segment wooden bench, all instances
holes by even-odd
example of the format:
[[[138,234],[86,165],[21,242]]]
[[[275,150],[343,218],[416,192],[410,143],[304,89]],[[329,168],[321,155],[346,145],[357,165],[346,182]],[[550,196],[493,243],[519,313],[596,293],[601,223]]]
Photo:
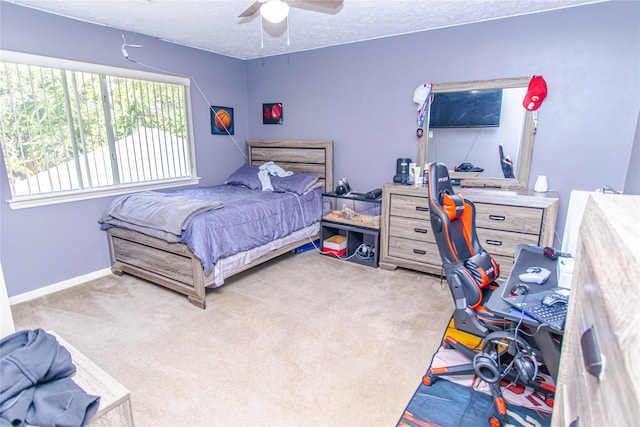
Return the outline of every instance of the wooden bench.
[[[68,350],[76,367],[76,373],[71,377],[86,393],[100,397],[100,405],[98,410],[87,425],[94,427],[109,427],[113,426],[126,427],[134,426],[130,400],[130,392],[83,354],[54,332],[46,331],[56,337],[59,343]]]

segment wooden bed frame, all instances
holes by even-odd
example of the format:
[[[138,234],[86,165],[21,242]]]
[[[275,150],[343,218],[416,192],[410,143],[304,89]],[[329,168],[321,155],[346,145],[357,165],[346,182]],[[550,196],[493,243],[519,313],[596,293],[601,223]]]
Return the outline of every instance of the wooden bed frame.
[[[107,232],[112,262],[112,270],[114,274],[121,275],[127,273],[186,295],[191,303],[201,308],[206,308],[206,287],[215,284],[214,271],[206,277],[200,260],[183,243],[172,243],[137,232],[118,228],[109,228]],[[247,154],[247,163],[258,166],[270,160],[287,170],[297,173],[314,173],[319,175],[325,191],[331,191],[333,184],[333,141],[317,141],[251,140],[246,142]],[[270,252],[241,267],[235,274],[267,261],[292,250],[309,242],[307,237]]]

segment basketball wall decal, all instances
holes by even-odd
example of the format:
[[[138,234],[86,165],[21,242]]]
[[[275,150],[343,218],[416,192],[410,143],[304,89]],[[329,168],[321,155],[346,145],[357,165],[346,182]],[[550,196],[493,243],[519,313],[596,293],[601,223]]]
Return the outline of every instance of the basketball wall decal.
[[[221,135],[234,135],[234,127],[233,108],[227,107],[215,106],[211,106],[210,110],[211,116],[211,133]]]
[[[231,117],[228,111],[224,110],[219,110],[216,114],[215,119],[215,123],[216,127],[220,130],[224,130],[228,129],[231,124]]]

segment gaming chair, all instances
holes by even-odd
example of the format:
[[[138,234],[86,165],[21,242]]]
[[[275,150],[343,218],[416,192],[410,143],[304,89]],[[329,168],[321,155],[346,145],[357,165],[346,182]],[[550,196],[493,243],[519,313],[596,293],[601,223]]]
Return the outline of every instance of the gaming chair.
[[[547,396],[547,404],[552,405],[555,388],[537,381],[538,365],[535,349],[521,336],[515,333],[512,322],[488,311],[484,306],[492,291],[499,287],[494,281],[499,277],[500,269],[498,263],[482,248],[477,237],[475,223],[475,207],[473,203],[454,191],[451,183],[447,165],[440,163],[430,163],[428,167],[428,188],[431,225],[443,265],[445,275],[455,303],[453,322],[454,328],[482,338],[481,349],[472,349],[447,336],[443,344],[460,352],[473,362],[452,367],[430,368],[422,379],[427,386],[441,376],[475,374],[490,386],[498,415],[489,419],[491,426],[503,426],[507,420],[506,408],[500,388],[500,381],[505,380],[511,383],[518,383],[530,386]]]
[[[500,269],[493,257],[482,248],[477,237],[475,225],[475,205],[453,191],[447,166],[441,163],[431,163],[428,170],[429,180],[428,186],[431,225],[455,304],[454,321],[456,329],[481,337],[487,335],[490,330],[497,330],[509,322],[484,309],[483,302],[488,299],[489,293],[497,288],[495,281],[499,276]]]

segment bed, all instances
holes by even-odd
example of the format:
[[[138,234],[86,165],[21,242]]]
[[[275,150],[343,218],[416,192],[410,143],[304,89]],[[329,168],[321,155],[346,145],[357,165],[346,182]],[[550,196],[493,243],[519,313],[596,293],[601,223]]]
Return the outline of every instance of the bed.
[[[106,229],[112,263],[111,270],[116,275],[130,274],[185,295],[191,303],[202,309],[206,308],[206,287],[219,287],[229,277],[309,243],[319,237],[319,221],[263,244],[232,254],[227,254],[217,259],[211,272],[204,266],[202,261],[185,242],[171,242],[164,238],[150,235],[133,229],[110,226]],[[314,192],[331,191],[333,183],[333,141],[315,141],[251,140],[246,142],[247,158],[247,166],[258,167],[271,161],[283,169],[298,174],[316,174],[322,187]],[[191,196],[200,189],[177,192],[182,195]],[[232,205],[222,202],[223,208],[211,210],[216,213]],[[192,221],[199,220],[210,212],[206,212],[198,216],[194,216]],[[277,198],[279,190],[269,195]],[[280,195],[294,197],[287,192]],[[195,197],[206,197],[195,193]],[[267,196],[255,195],[259,199]],[[317,212],[319,218],[322,212]]]

